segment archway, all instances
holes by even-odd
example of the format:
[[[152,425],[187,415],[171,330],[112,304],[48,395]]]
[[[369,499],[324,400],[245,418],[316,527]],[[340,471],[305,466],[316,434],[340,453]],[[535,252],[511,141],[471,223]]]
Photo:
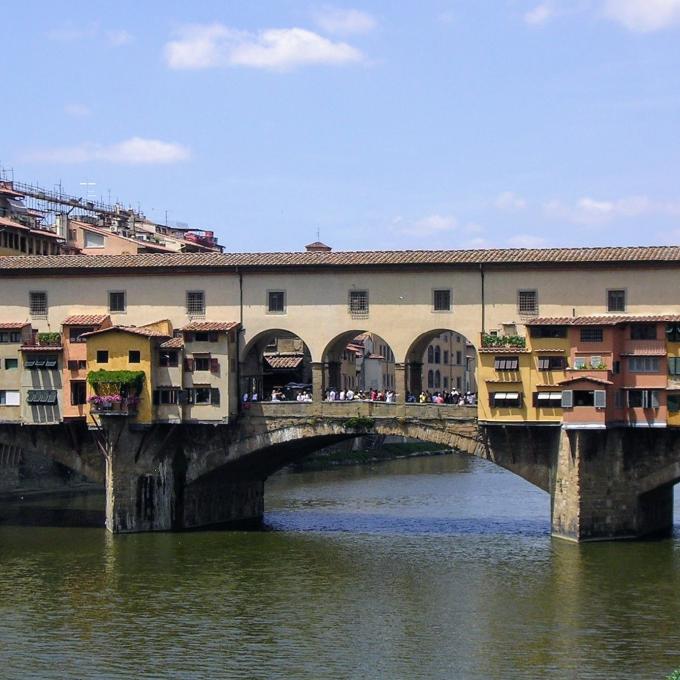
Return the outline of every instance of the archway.
[[[296,399],[299,394],[308,392],[311,396],[312,382],[312,369],[311,354],[307,345],[300,337],[288,330],[278,328],[264,331],[252,338],[243,350],[240,368],[239,394],[243,400],[267,401],[272,399],[272,394],[276,400],[284,400]]]
[[[370,330],[354,329],[341,333],[328,343],[322,355],[324,396],[328,398],[332,396],[338,398],[340,394],[349,390],[356,396],[362,395],[369,399],[371,394],[375,397],[380,395],[381,399],[387,400],[387,394],[391,393],[393,397],[399,389],[397,378],[397,366],[394,353],[388,341]]]
[[[405,360],[407,392],[416,397],[422,393],[432,395],[437,393],[458,394],[476,393],[477,389],[475,369],[476,365],[476,350],[474,345],[462,334],[452,329],[436,328],[421,334],[413,341],[406,354]]]

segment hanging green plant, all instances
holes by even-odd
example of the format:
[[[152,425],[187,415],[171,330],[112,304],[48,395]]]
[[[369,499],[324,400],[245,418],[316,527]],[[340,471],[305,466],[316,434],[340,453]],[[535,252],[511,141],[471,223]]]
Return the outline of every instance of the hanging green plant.
[[[87,381],[95,390],[99,394],[100,389],[108,393],[115,391],[119,393],[123,388],[127,391],[133,388],[135,392],[140,393],[144,384],[145,374],[143,371],[120,370],[109,370],[102,369],[90,372],[87,377]]]
[[[57,332],[42,332],[37,334],[38,344],[40,345],[53,346],[60,345],[61,341],[61,334]]]

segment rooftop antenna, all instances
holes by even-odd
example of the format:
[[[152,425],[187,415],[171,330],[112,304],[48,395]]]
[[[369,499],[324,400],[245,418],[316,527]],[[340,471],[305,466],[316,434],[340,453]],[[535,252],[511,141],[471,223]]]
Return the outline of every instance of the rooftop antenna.
[[[317,228],[317,241],[320,241],[320,230],[321,229]]]

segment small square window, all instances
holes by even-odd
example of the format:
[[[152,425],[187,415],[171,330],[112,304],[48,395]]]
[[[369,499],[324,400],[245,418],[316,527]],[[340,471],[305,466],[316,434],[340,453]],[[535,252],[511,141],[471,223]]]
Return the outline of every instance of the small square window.
[[[607,295],[607,308],[609,312],[625,312],[626,305],[625,290],[619,289],[608,290]]]
[[[109,357],[109,352],[106,350],[99,350],[96,354],[96,363],[101,364],[103,364],[108,363]]]
[[[518,312],[520,315],[533,316],[538,316],[538,309],[537,290],[518,290]]]
[[[285,313],[285,291],[268,291],[268,313]]]
[[[124,313],[126,310],[126,291],[109,291],[108,295],[109,297],[109,312],[114,313]]]
[[[205,296],[204,291],[187,291],[186,296],[186,305],[187,315],[192,316],[205,316]]]
[[[433,305],[434,311],[451,311],[451,289],[435,289],[433,292]]]
[[[353,318],[363,318],[368,316],[369,311],[368,290],[350,290],[348,300],[349,312]]]
[[[9,370],[18,368],[18,359],[16,358],[6,358],[5,361],[5,369]]]
[[[130,350],[128,359],[129,363],[136,363],[134,364],[140,363],[141,360],[140,351],[136,350]]]
[[[210,357],[206,356],[194,356],[194,371],[210,371]]]
[[[29,292],[29,297],[30,315],[34,317],[45,318],[47,317],[47,312],[48,308],[47,301],[47,293],[42,291],[38,292]]]

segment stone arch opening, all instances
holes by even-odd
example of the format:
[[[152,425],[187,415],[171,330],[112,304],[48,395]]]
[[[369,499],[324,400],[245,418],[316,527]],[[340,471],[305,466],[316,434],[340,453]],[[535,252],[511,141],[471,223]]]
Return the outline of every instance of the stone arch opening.
[[[250,340],[243,350],[240,369],[240,393],[242,400],[268,401],[275,400],[295,400],[299,394],[309,394],[311,399],[312,385],[312,368],[311,353],[306,343],[296,334],[285,329],[276,328],[263,331]]]
[[[385,401],[389,392],[393,395],[399,390],[397,375],[395,356],[389,342],[383,337],[369,330],[359,328],[346,331],[338,335],[328,343],[322,355],[323,371],[323,397],[328,398],[334,395],[337,400],[341,393],[351,390],[355,396],[362,394],[368,399],[372,395]]]
[[[475,369],[476,365],[476,349],[473,343],[461,333],[453,329],[438,328],[422,333],[412,342],[405,356],[406,389],[408,393],[417,399],[422,392],[430,396],[440,393],[476,394],[477,388]]]

